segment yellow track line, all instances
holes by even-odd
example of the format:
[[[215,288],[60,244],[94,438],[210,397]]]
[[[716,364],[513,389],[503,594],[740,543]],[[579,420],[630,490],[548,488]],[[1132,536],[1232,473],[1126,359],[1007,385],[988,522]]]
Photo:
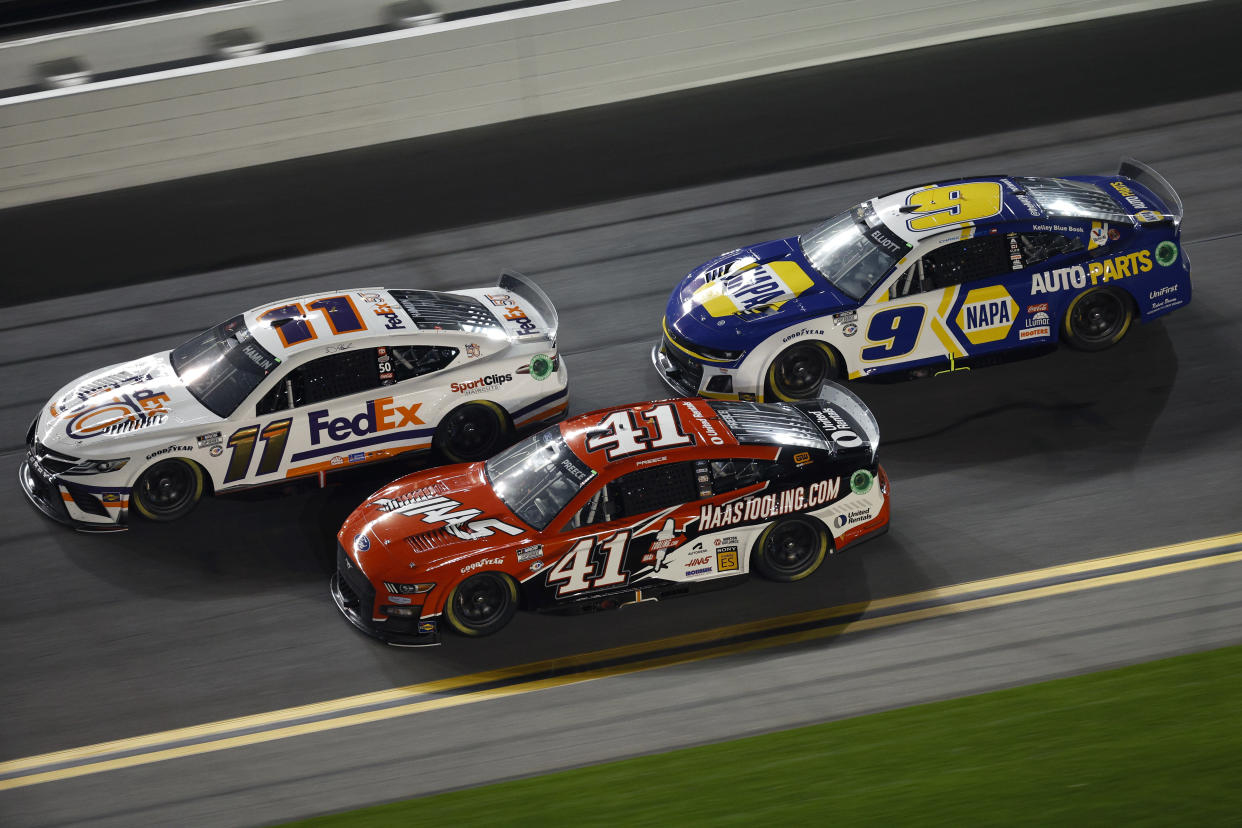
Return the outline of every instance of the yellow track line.
[[[1022,602],[1242,561],[1242,551],[969,600],[715,647],[447,697],[424,700],[200,743],[0,780],[2,790],[320,732],[614,676],[817,639]],[[1233,534],[1009,575],[894,597],[735,625],[648,642],[334,700],[0,763],[1,774],[264,725],[364,706],[595,661],[661,650],[824,619],[867,609],[882,609],[1169,557],[1242,542],[1242,532]]]

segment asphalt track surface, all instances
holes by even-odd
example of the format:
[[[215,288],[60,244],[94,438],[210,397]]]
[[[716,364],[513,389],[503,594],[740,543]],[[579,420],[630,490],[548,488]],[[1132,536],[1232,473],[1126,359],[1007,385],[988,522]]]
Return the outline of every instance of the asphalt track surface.
[[[3,784],[28,772],[0,770],[0,823],[7,825],[261,824],[1124,664],[1242,641],[1242,573],[1236,538],[1208,563],[1029,596],[1023,601],[867,624],[892,598],[1242,530],[1242,394],[1239,389],[1242,242],[1237,193],[1242,190],[1242,93],[1232,92],[747,177],[13,307],[0,327],[0,369],[8,396],[0,408],[0,548],[0,657],[4,710],[0,733],[0,762],[559,658],[545,675],[570,677],[583,654],[703,631],[703,648],[725,636],[712,630],[848,606],[844,621],[778,647],[739,646],[716,657],[630,672],[620,669],[449,704],[449,693],[419,690],[420,712],[7,789]],[[210,322],[273,298],[335,287],[379,284],[444,289],[485,283],[502,269],[515,266],[539,280],[560,309],[573,412],[664,394],[647,357],[666,295],[677,276],[715,253],[745,242],[787,235],[869,195],[962,172],[1103,173],[1130,154],[1161,170],[1186,200],[1183,240],[1193,263],[1194,301],[1160,322],[1135,328],[1120,346],[1098,355],[1069,351],[1003,366],[902,383],[855,385],[879,416],[894,496],[892,532],[828,562],[811,579],[788,586],[756,580],[731,590],[578,618],[522,614],[499,636],[417,650],[389,649],[360,635],[339,617],[327,594],[333,531],[350,509],[387,475],[354,477],[324,490],[204,502],[185,522],[106,536],[79,536],[43,520],[25,501],[15,481],[22,436],[33,412],[64,380],[100,365],[174,345]]]

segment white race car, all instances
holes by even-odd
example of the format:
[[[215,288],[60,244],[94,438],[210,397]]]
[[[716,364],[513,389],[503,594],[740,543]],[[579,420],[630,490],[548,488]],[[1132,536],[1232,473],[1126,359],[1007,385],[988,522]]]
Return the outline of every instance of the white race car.
[[[48,517],[82,530],[127,529],[129,506],[150,520],[169,521],[189,513],[205,491],[234,491],[318,474],[322,485],[325,473],[433,448],[451,462],[488,458],[523,431],[562,418],[568,404],[567,372],[556,351],[557,313],[544,291],[517,273],[504,273],[495,287],[446,292],[373,288],[329,291],[260,306],[207,330],[175,349],[102,369],[72,381],[54,396],[30,427],[19,481],[31,501]]]

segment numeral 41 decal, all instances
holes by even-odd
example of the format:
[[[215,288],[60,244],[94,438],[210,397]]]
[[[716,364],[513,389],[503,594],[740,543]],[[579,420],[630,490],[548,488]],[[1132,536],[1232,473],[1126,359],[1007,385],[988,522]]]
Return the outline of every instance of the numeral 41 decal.
[[[592,553],[596,548],[597,536],[580,539],[547,573],[548,585],[558,585],[557,597],[563,597],[590,589],[612,586],[622,586],[628,582],[629,573],[622,570],[625,552],[630,536],[629,530],[616,534],[599,546],[606,554],[602,562],[594,562]]]
[[[591,452],[604,450],[609,461],[632,454],[694,443],[693,437],[681,431],[673,405],[664,403],[641,412],[642,418],[647,422],[647,426],[639,426],[631,410],[618,411],[608,415],[599,425],[593,428],[586,440],[586,449]]]

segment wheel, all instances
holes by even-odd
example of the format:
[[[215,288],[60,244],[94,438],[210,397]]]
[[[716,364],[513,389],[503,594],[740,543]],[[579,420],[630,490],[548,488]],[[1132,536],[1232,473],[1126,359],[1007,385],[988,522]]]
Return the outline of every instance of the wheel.
[[[761,574],[772,580],[784,582],[797,581],[810,575],[818,568],[826,557],[829,541],[827,534],[820,524],[804,516],[794,515],[777,521],[764,530],[757,541],[753,552],[756,567]]]
[[[445,608],[445,616],[451,627],[460,634],[475,637],[489,635],[498,631],[508,623],[516,611],[518,596],[516,582],[506,574],[495,572],[482,572],[471,576],[455,586],[448,597]]]
[[[794,344],[779,354],[770,366],[768,373],[768,389],[776,399],[788,402],[798,400],[813,399],[817,397],[825,381],[836,379],[841,375],[839,358],[833,349],[823,342],[806,341]]]
[[[433,442],[438,452],[452,462],[469,462],[486,459],[495,454],[509,442],[512,429],[508,417],[500,406],[489,401],[479,401],[461,405],[447,414],[438,425]]]
[[[1064,338],[1073,346],[1084,351],[1096,351],[1114,345],[1124,337],[1133,321],[1133,311],[1128,296],[1110,288],[1094,288],[1078,295],[1071,302],[1065,313],[1063,324]]]
[[[131,497],[134,505],[140,514],[150,520],[163,522],[175,520],[189,513],[200,499],[204,486],[204,478],[202,470],[197,464],[183,459],[171,458],[156,463],[141,474],[132,490]]]

